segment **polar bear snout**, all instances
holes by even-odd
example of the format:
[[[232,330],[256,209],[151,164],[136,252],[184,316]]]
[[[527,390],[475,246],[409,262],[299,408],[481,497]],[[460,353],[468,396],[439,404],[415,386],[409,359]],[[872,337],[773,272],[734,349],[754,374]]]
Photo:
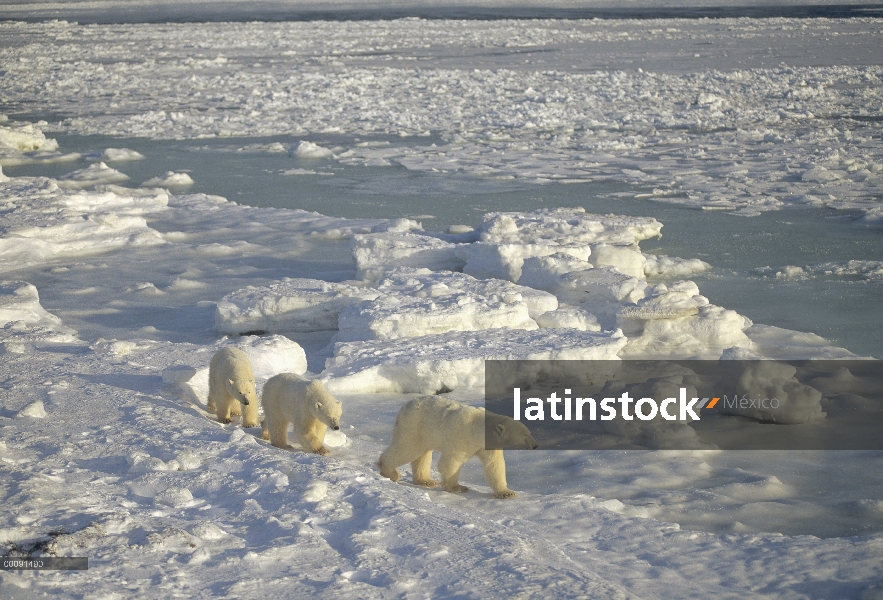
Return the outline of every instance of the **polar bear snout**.
[[[339,431],[340,427],[336,425],[334,427],[333,425],[333,430],[337,431],[338,429]]]

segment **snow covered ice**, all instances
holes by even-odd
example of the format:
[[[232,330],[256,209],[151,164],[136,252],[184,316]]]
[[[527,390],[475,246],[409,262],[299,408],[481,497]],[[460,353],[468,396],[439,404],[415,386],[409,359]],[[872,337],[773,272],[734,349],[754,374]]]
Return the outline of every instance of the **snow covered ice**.
[[[467,463],[460,478],[471,491],[461,496],[384,480],[374,467],[404,401],[427,392],[480,406],[486,359],[753,358],[851,358],[869,353],[810,332],[747,316],[714,291],[725,281],[809,297],[826,284],[879,302],[881,164],[881,21],[872,14],[850,19],[420,20],[79,24],[72,20],[0,23],[0,195],[0,386],[1,554],[89,556],[88,572],[0,571],[0,596],[14,598],[56,593],[69,596],[442,597],[883,598],[883,457],[876,451],[748,452],[707,450],[507,452],[511,501],[493,501],[478,464]],[[249,355],[258,385],[282,371],[321,379],[343,404],[341,430],[327,435],[329,458],[277,449],[260,440],[260,429],[221,424],[205,410],[209,360],[219,348],[233,345]],[[831,409],[872,410],[862,396],[881,393],[875,383],[843,370],[806,386],[790,381],[780,392],[801,400],[788,415],[738,411],[732,422],[784,419],[792,429],[823,420]],[[831,257],[768,252],[738,238],[773,213],[812,244],[831,250]],[[745,394],[761,393],[793,375],[761,362]],[[853,317],[848,299],[834,298],[817,324]],[[263,180],[285,190],[287,205],[263,203]],[[838,218],[817,226],[799,211],[827,211]],[[641,441],[640,432],[611,426],[610,434]],[[234,194],[232,181],[248,178],[247,194]],[[0,15],[20,15],[18,4],[0,7]],[[847,242],[820,236],[839,227]],[[59,2],[33,13],[66,10]]]

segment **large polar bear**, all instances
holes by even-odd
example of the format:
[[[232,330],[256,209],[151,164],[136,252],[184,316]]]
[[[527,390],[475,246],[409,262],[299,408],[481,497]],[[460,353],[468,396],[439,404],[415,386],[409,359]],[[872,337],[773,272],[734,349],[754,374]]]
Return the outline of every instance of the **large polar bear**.
[[[340,402],[333,397],[319,380],[307,380],[294,373],[281,373],[268,380],[263,387],[262,402],[265,417],[262,426],[262,438],[271,440],[271,445],[282,448],[288,448],[287,431],[289,423],[293,423],[294,433],[304,450],[326,456],[330,451],[322,444],[328,427],[339,430],[342,408]]]
[[[216,352],[211,361],[209,371],[209,386],[207,410],[216,414],[219,421],[223,423],[231,423],[231,416],[243,415],[242,426],[247,428],[258,426],[258,404],[255,383],[251,364],[245,352],[233,347],[225,347]]]
[[[410,462],[414,484],[431,487],[438,483],[429,476],[433,449],[441,452],[438,469],[442,477],[442,484],[445,491],[461,493],[469,490],[458,483],[461,466],[472,456],[478,456],[484,467],[485,478],[493,490],[495,498],[511,498],[516,494],[507,487],[503,450],[485,450],[486,420],[490,420],[487,430],[495,438],[489,446],[512,446],[534,449],[538,446],[526,426],[508,417],[477,408],[462,405],[438,396],[426,396],[409,401],[399,411],[394,425],[391,444],[382,454],[378,463],[382,475],[394,481],[400,478],[397,467]]]

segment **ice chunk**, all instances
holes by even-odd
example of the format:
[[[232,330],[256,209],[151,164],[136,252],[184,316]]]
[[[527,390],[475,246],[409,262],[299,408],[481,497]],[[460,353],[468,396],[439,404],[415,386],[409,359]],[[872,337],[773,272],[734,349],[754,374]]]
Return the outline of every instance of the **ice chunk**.
[[[805,359],[824,359],[857,358],[855,354],[843,348],[834,346],[827,340],[813,333],[794,331],[756,323],[744,331],[751,341],[751,348],[760,355],[769,358],[775,358],[792,360]]]
[[[128,180],[128,176],[108,166],[103,162],[99,162],[84,169],[77,170],[57,178],[57,185],[63,189],[79,190],[103,184],[113,184]]]
[[[426,269],[410,269],[402,268],[391,272],[380,282],[377,289],[382,293],[397,295],[409,294],[440,296],[450,293],[467,292],[487,296],[499,296],[503,298],[512,298],[518,295],[527,304],[529,316],[534,319],[541,314],[557,308],[558,302],[554,295],[543,291],[497,279],[480,280],[463,273],[449,272],[434,273]]]
[[[756,274],[779,279],[801,279],[818,275],[844,277],[867,280],[883,280],[883,261],[863,260],[851,260],[839,262],[828,262],[800,267],[789,265],[777,269],[767,266],[753,270]]]
[[[153,187],[171,189],[178,189],[178,190],[192,186],[195,183],[188,173],[177,173],[172,171],[168,171],[164,175],[155,177],[148,180],[141,184],[142,187]]]
[[[621,243],[634,244],[641,240],[659,236],[663,224],[652,218],[608,215],[604,216],[589,214],[582,207],[568,208],[541,209],[528,213],[488,213],[480,227],[480,241],[495,243],[535,243],[541,240],[548,240],[563,244]]]
[[[43,402],[38,400],[28,405],[15,414],[17,418],[27,417],[41,419],[47,416]]]
[[[215,328],[222,333],[239,334],[258,331],[265,332],[305,332],[338,329],[338,314],[348,305],[377,297],[378,292],[372,289],[312,279],[286,279],[265,287],[247,287],[227,295],[216,305]]]
[[[288,372],[303,375],[307,370],[307,360],[303,348],[295,342],[281,335],[274,335],[265,337],[249,336],[238,339],[234,345],[248,355],[256,381],[265,380],[279,373]]]
[[[377,279],[385,272],[398,267],[427,268],[435,270],[461,271],[466,262],[455,253],[463,245],[448,242],[432,236],[409,232],[389,231],[388,232],[359,235],[354,235],[352,239],[352,250],[357,270],[357,277],[364,279]]]
[[[477,332],[451,332],[421,337],[382,341],[337,343],[334,357],[328,360],[321,378],[332,393],[417,393],[432,394],[447,390],[484,386],[484,360],[490,359],[573,360],[613,360],[627,341],[620,331],[599,333],[567,329],[542,329],[534,331],[497,329]]]
[[[659,276],[682,277],[702,272],[711,268],[711,265],[699,259],[686,259],[675,257],[671,257],[664,255],[656,255],[650,254],[645,256],[646,262],[644,269],[647,277]]]
[[[622,273],[640,279],[644,279],[647,260],[635,244],[614,244],[603,243],[591,245],[591,255],[588,261],[597,267],[604,266],[614,267]]]
[[[13,126],[0,126],[0,147],[14,149],[21,152],[28,152],[40,150],[58,150],[58,144],[56,140],[50,138],[46,138],[41,130],[31,123],[20,123]]]
[[[20,323],[28,327],[38,327],[59,330],[71,331],[63,326],[61,319],[45,310],[40,304],[38,291],[36,287],[28,282],[18,281],[0,281],[0,327],[10,323]]]
[[[560,275],[577,271],[581,271],[593,268],[592,264],[585,260],[565,253],[555,253],[546,256],[529,258],[524,261],[520,278],[517,280],[518,284],[542,290],[553,291],[557,289],[560,282]]]
[[[536,329],[537,325],[530,315],[546,312],[557,307],[557,300],[550,294],[497,280],[478,280],[462,273],[436,273],[426,270],[399,269],[381,281],[377,289],[380,294],[376,299],[349,306],[341,312],[339,320],[340,341],[364,339],[392,339],[400,337],[415,337],[451,331],[468,331],[506,327],[516,329]]]
[[[559,208],[555,209],[542,209],[528,213],[488,213],[479,229],[479,242],[459,249],[457,254],[467,261],[463,271],[478,277],[491,277],[519,281],[525,259],[564,253],[586,261],[590,257],[592,244],[606,243],[635,244],[641,240],[660,235],[662,224],[651,218],[606,216],[590,215],[581,208]],[[619,257],[619,262],[624,265],[631,262],[624,257]],[[641,260],[631,256],[632,261]]]
[[[562,306],[557,309],[550,311],[536,317],[536,321],[539,326],[545,328],[574,328],[583,331],[600,331],[601,327],[598,322],[595,316],[580,308],[571,306]]]
[[[0,166],[12,166],[36,163],[60,162],[76,160],[82,155],[76,153],[63,154],[57,151],[58,147],[56,140],[46,137],[38,127],[31,123],[17,123],[10,126],[0,125]]]
[[[720,363],[728,369],[715,392],[720,396],[728,395],[731,401],[734,395],[739,399],[756,400],[744,408],[740,403],[720,402],[720,409],[722,413],[739,415],[765,422],[788,424],[804,423],[821,420],[826,416],[821,407],[821,392],[796,380],[795,376],[797,370],[793,365],[772,361],[735,361]]]
[[[699,306],[696,315],[665,318],[645,319],[641,334],[629,338],[629,344],[623,351],[623,357],[698,358],[719,358],[724,350],[735,346],[749,347],[752,343],[743,331],[752,324],[750,320],[734,311],[711,305]],[[694,310],[689,306],[692,300],[685,300],[682,304],[686,310]],[[672,305],[672,311],[678,307],[677,303]],[[637,318],[630,318],[630,322],[636,322]],[[666,309],[664,303],[660,309]]]
[[[825,167],[820,165],[804,171],[801,176],[801,180],[805,182],[818,183],[825,184],[842,178],[838,173],[830,171]]]
[[[646,321],[658,319],[668,319],[692,316],[698,314],[699,308],[709,304],[707,299],[699,294],[698,286],[693,281],[680,281],[667,286],[663,284],[659,284],[647,290],[647,296],[641,299],[633,306],[625,306],[620,309],[618,315],[618,326],[628,335],[640,335],[644,328]]]
[[[101,159],[106,161],[117,162],[142,160],[146,157],[137,151],[125,148],[106,148],[101,156]]]
[[[442,295],[418,297],[384,295],[376,299],[349,306],[342,311],[339,318],[340,334],[338,340],[393,339],[403,337],[414,337],[451,331],[469,331],[509,327],[507,328],[532,330],[538,327],[535,321],[529,317],[527,305],[518,294],[507,297],[474,295],[468,292],[446,290]]]
[[[591,252],[589,246],[580,244],[562,244],[548,240],[541,240],[536,243],[502,243],[480,242],[459,246],[456,250],[456,254],[464,263],[463,272],[478,278],[490,278],[503,279],[515,282],[521,278],[523,264],[526,259],[561,253],[570,255],[578,259],[586,260]]]
[[[614,267],[603,266],[596,268],[571,272],[560,276],[558,284],[554,291],[561,301],[572,304],[595,303],[609,303],[636,302],[645,297],[647,282],[622,273]]]
[[[863,396],[878,396],[883,393],[883,382],[873,378],[862,377],[858,377],[852,374],[848,368],[844,367],[837,370],[833,375],[826,377],[824,376],[815,378],[809,382],[812,387],[828,395],[833,395],[847,393]]]
[[[167,505],[173,507],[179,507],[184,506],[193,501],[193,496],[189,489],[181,487],[173,486],[155,494],[154,499],[155,503],[159,505]]]
[[[305,159],[323,159],[332,157],[333,155],[332,151],[328,149],[311,142],[303,140],[296,145],[291,147],[290,152],[294,157]]]

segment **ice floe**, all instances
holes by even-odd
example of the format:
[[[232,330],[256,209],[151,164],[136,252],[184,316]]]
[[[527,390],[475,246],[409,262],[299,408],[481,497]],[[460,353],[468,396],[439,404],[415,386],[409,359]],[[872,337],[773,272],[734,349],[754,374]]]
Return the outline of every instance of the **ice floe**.
[[[364,279],[377,279],[386,271],[399,267],[442,269],[461,271],[465,263],[457,254],[457,250],[461,245],[417,232],[406,231],[363,234],[356,235],[352,237],[353,255],[356,265],[358,277]]]
[[[191,186],[195,183],[188,173],[177,173],[172,171],[168,171],[163,175],[152,178],[142,183],[142,187],[154,187],[180,190]]]
[[[452,331],[471,331],[502,328],[533,330],[539,327],[533,318],[558,307],[557,299],[553,295],[498,280],[479,280],[463,273],[434,273],[426,269],[418,270],[400,269],[391,273],[379,283],[377,298],[348,306],[341,312],[339,320],[339,340],[390,339],[421,336]]]
[[[291,152],[292,155],[303,159],[323,159],[332,157],[333,155],[332,151],[309,141],[300,141],[297,145],[292,147]]]
[[[335,393],[420,393],[429,394],[484,385],[484,361],[488,359],[593,360],[615,359],[628,340],[619,332],[596,332],[573,329],[543,329],[538,330],[498,329],[464,332],[455,331],[412,338],[338,343],[321,376],[329,390]]]
[[[599,264],[619,263],[627,271],[634,270],[639,263],[642,278],[644,260],[639,251],[635,253],[633,248],[609,245],[610,243],[629,244],[660,235],[662,224],[652,218],[605,216],[587,214],[583,208],[569,209],[538,209],[530,213],[493,213],[486,215],[478,230],[479,242],[459,247],[455,253],[465,260],[464,272],[480,278],[495,278],[519,281],[525,259],[556,254],[566,254],[588,261],[593,248],[603,248]]]
[[[764,267],[753,270],[757,274],[778,279],[799,279],[817,276],[842,277],[863,280],[883,280],[883,262],[867,260],[851,260],[840,262],[828,262],[810,265],[800,266],[789,265],[780,268]]]
[[[46,137],[40,127],[43,123],[36,124],[19,122],[6,125],[8,121],[5,115],[0,115],[0,158],[0,167],[39,163],[64,162],[78,160],[81,155],[77,153],[71,153],[63,154],[58,151],[58,144],[56,140]]]
[[[42,178],[15,178],[0,182],[0,194],[9,199],[5,206],[0,244],[0,270],[5,271],[46,262],[55,258],[97,254],[122,246],[155,245],[165,243],[160,233],[149,227],[143,215],[166,208],[168,196],[163,193],[120,195],[113,192],[77,192],[60,189],[54,180]],[[47,214],[52,214],[53,218],[47,220]]]
[[[346,306],[377,297],[379,292],[374,289],[310,279],[286,279],[264,287],[250,287],[228,294],[216,305],[215,326],[219,332],[231,334],[243,334],[249,332],[272,332],[281,333],[304,332],[338,329],[338,316]]]
[[[110,167],[103,162],[99,162],[86,168],[75,171],[57,178],[57,182],[58,186],[65,189],[78,190],[89,188],[104,184],[114,184],[123,182],[129,179],[127,175]]]

